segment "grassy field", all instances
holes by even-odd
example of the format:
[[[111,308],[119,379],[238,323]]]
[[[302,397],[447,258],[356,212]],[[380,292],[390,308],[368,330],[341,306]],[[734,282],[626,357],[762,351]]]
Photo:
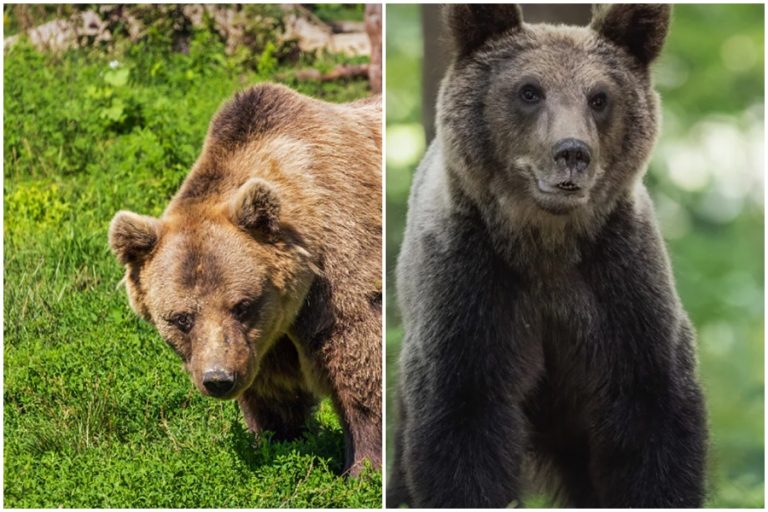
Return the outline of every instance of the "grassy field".
[[[380,507],[381,475],[370,469],[359,480],[339,477],[343,462],[343,433],[328,401],[322,403],[302,441],[275,444],[248,434],[236,404],[205,399],[192,387],[177,358],[153,330],[130,311],[124,291],[116,286],[123,272],[107,248],[107,224],[119,208],[158,216],[197,157],[211,116],[232,93],[253,83],[276,79],[316,97],[339,102],[368,95],[366,81],[324,84],[296,81],[291,73],[302,65],[329,69],[339,58],[302,56],[296,63],[284,64],[269,46],[258,56],[226,55],[223,43],[206,30],[193,33],[188,54],[172,52],[162,33],[149,34],[143,43],[110,50],[73,50],[60,55],[42,54],[23,42],[5,51],[4,112],[4,259],[4,504],[8,507]]]
[[[763,5],[675,5],[670,33],[663,54],[654,67],[654,79],[662,98],[663,114],[662,129],[645,182],[651,192],[674,270],[678,290],[698,334],[699,374],[707,402],[710,437],[707,508],[763,508],[764,501],[764,211],[763,199],[764,137],[763,57],[764,25]],[[387,277],[386,383],[388,450],[390,456],[394,416],[391,412],[397,379],[397,360],[403,333],[396,304],[394,267],[401,242],[412,174],[426,147],[421,122],[421,70],[426,66],[422,61],[422,40],[419,5],[389,5],[387,11]],[[526,506],[548,506],[548,501],[540,496],[526,498]]]

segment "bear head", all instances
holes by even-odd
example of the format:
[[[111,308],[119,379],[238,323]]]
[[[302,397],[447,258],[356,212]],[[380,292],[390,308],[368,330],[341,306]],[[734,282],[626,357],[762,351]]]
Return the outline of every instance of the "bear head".
[[[250,178],[226,200],[214,205],[194,201],[168,211],[159,219],[124,211],[118,212],[112,220],[109,231],[109,243],[118,260],[126,266],[126,285],[131,307],[141,316],[155,325],[160,334],[181,358],[194,384],[203,394],[225,399],[236,398],[253,383],[262,357],[280,336],[286,334],[305,298],[316,270],[288,223],[281,221],[281,194],[278,186],[260,178]]]
[[[477,204],[493,203],[509,215],[519,214],[520,209],[537,212],[534,217],[604,214],[621,194],[631,189],[644,171],[658,128],[658,98],[652,87],[649,66],[660,53],[669,25],[670,9],[667,5],[618,5],[595,7],[590,27],[525,24],[518,5],[449,5],[444,12],[455,50],[453,64],[442,83],[438,106],[438,133],[449,170],[463,191]]]

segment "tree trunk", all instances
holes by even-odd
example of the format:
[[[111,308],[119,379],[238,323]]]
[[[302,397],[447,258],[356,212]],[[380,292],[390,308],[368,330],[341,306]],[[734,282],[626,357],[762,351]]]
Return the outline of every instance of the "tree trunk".
[[[382,9],[381,4],[367,4],[365,10],[365,25],[371,44],[370,66],[368,72],[371,91],[374,94],[380,94],[382,90]]]

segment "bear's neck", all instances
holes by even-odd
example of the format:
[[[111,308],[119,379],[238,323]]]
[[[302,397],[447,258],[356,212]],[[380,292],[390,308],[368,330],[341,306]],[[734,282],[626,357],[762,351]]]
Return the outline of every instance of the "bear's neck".
[[[491,241],[498,254],[513,267],[519,270],[539,269],[549,271],[555,268],[574,267],[582,262],[585,255],[597,241],[606,224],[620,202],[632,201],[629,195],[603,204],[603,208],[580,208],[562,215],[555,215],[540,208],[533,201],[525,200],[512,201],[489,190],[471,193],[464,188],[454,172],[448,167],[448,184],[453,205],[461,214],[475,216]]]

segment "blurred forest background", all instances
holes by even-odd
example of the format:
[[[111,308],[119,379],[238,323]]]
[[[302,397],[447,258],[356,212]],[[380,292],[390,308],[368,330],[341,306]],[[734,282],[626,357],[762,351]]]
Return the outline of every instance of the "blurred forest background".
[[[174,508],[381,507],[381,472],[371,469],[357,479],[343,477],[344,434],[328,399],[322,403],[304,437],[291,443],[270,443],[268,433],[257,439],[248,432],[236,403],[206,399],[190,383],[178,359],[150,325],[131,312],[124,289],[118,287],[124,271],[107,249],[107,230],[111,218],[120,208],[159,216],[197,158],[212,114],[235,92],[262,81],[281,82],[305,94],[328,101],[343,102],[367,97],[374,88],[375,39],[367,31],[372,17],[362,4],[248,5],[5,5],[3,11],[4,47],[4,384],[4,505],[13,508]]]
[[[652,195],[674,269],[678,291],[698,333],[700,373],[708,404],[712,446],[709,463],[710,493],[707,507],[762,507],[764,500],[764,317],[764,219],[763,215],[764,123],[764,5],[679,5],[674,6],[672,27],[663,53],[654,68],[655,83],[663,101],[663,128],[645,181]],[[386,217],[387,297],[387,427],[390,434],[394,418],[392,403],[397,377],[397,360],[402,332],[396,300],[394,269],[404,228],[406,205],[412,174],[427,146],[422,114],[423,108],[428,127],[434,98],[422,101],[422,89],[434,95],[434,75],[442,73],[440,49],[447,47],[444,38],[426,51],[433,56],[424,63],[423,27],[434,36],[438,18],[433,7],[427,7],[427,17],[422,21],[422,7],[411,5],[387,5],[387,94]],[[539,496],[526,504],[547,505]],[[543,21],[538,12],[535,21]]]

